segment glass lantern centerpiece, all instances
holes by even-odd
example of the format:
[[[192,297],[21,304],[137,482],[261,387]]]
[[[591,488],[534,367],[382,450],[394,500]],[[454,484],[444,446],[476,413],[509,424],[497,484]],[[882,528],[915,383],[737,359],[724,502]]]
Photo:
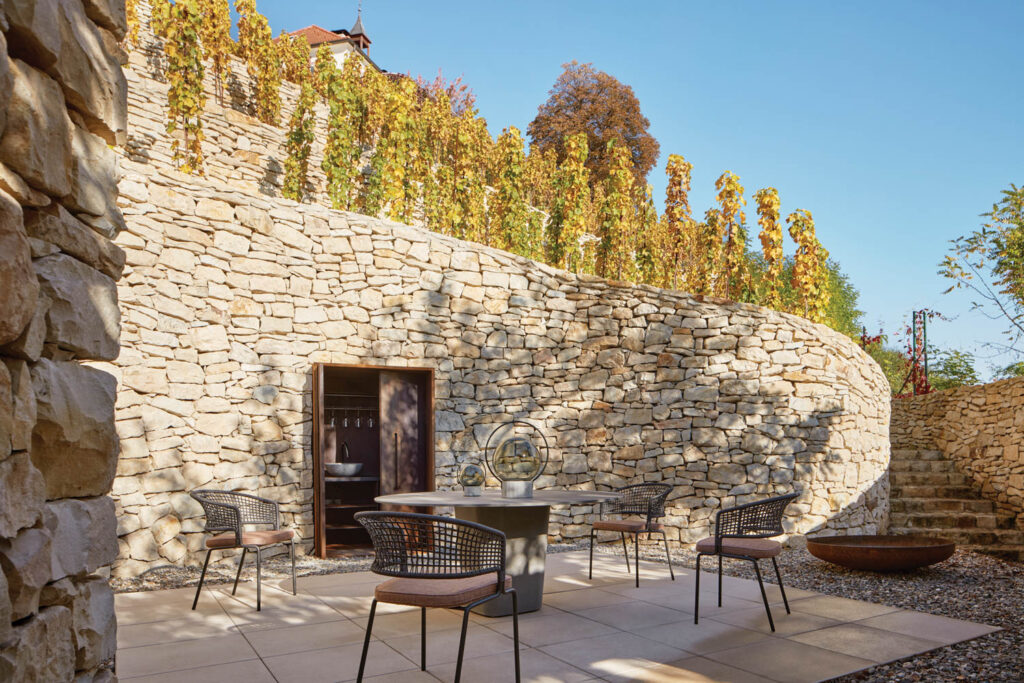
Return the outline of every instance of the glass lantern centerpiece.
[[[533,498],[533,483],[543,472],[548,459],[548,446],[546,438],[536,426],[521,420],[513,420],[500,426],[492,432],[485,446],[486,464],[495,477],[501,481],[502,496],[508,498]],[[541,443],[542,449],[538,449],[537,443]]]
[[[471,497],[477,497],[482,495],[482,488],[485,481],[485,472],[482,466],[474,461],[464,464],[459,473],[458,480],[464,491],[464,496]]]

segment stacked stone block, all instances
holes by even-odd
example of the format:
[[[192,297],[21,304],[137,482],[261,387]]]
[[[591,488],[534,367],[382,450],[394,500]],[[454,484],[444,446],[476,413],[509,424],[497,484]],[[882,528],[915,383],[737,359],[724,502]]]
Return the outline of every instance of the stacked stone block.
[[[118,356],[119,318],[116,282],[124,267],[124,252],[111,241],[123,222],[116,200],[118,179],[113,145],[124,143],[126,126],[126,87],[118,42],[126,30],[123,4],[117,0],[5,0],[0,6],[0,328],[0,681],[110,680],[117,625],[107,575],[117,552],[115,506],[110,494],[119,448],[113,420],[117,380],[103,366]]]

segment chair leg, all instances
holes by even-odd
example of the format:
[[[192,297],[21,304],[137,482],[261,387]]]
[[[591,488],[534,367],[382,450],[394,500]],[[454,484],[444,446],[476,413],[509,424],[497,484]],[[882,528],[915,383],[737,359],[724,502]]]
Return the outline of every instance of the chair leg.
[[[772,557],[772,561],[775,572],[777,577],[778,583],[782,596],[786,610],[787,614],[791,614],[791,613],[780,572],[776,561],[775,557]]]
[[[752,559],[760,589],[763,601],[766,611],[771,631],[775,632],[774,624],[770,608],[758,563],[756,559]]]
[[[294,539],[292,539],[290,543],[290,548],[292,571],[293,595],[297,595],[296,567],[295,548]]]
[[[638,589],[639,586],[639,574],[640,570],[639,565],[639,542],[640,534],[636,532],[633,536],[635,553],[635,562],[636,580],[635,584]]]
[[[699,607],[700,581],[702,553],[698,553],[696,558],[695,597],[694,622],[696,624],[698,623]]]
[[[722,607],[722,594],[723,572],[723,559],[722,555],[718,555],[718,607]]]
[[[421,607],[421,670],[426,672],[426,607]]]
[[[255,550],[256,554],[257,584],[257,611],[261,611],[261,550],[258,546]]]
[[[232,595],[236,595],[237,586],[239,581],[247,551],[247,548],[243,547],[242,550],[243,551],[241,555],[235,581],[233,586]]]
[[[512,590],[513,616],[514,648],[515,670],[515,679],[516,683],[520,683],[520,658],[519,631],[518,618],[519,614],[518,605],[518,594],[514,589]]]
[[[209,549],[207,553],[203,566],[198,586],[192,607],[192,610],[195,610],[204,580],[212,549]]]
[[[668,546],[667,541],[667,537],[664,531],[661,532],[665,549],[667,561],[670,572],[671,579],[674,581],[674,574],[671,557]]]
[[[627,573],[630,572],[630,567],[628,555],[628,551],[626,543],[625,536],[624,532],[620,532],[620,538],[622,543],[625,559],[627,566]]]
[[[360,663],[356,681],[361,683],[363,676],[371,635],[375,612],[377,604],[377,600],[373,599],[366,629]]]
[[[594,543],[595,530],[592,528],[590,532],[590,539],[589,562],[588,580],[592,580],[593,559]]]
[[[468,624],[468,620],[471,608],[467,606],[464,610],[457,662],[457,665],[454,682],[459,683],[461,678],[461,672]]]

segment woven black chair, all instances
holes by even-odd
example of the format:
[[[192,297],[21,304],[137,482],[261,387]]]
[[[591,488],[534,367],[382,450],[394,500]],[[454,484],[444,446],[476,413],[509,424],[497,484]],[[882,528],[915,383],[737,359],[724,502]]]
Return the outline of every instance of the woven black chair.
[[[606,504],[609,512],[614,514],[643,516],[643,520],[631,520],[623,519],[613,520],[599,519],[594,522],[590,534],[590,550],[588,578],[592,580],[594,538],[596,532],[601,530],[619,532],[623,547],[628,573],[630,567],[625,537],[627,533],[633,536],[635,548],[636,586],[639,587],[639,545],[640,535],[658,533],[662,536],[671,577],[674,581],[674,573],[663,525],[655,521],[664,516],[666,500],[672,489],[671,485],[659,483],[642,483],[623,487],[615,490],[622,495],[620,499],[602,504],[602,512]]]
[[[783,534],[782,520],[785,509],[798,494],[793,493],[721,510],[716,515],[714,536],[702,539],[697,543],[695,608],[694,623],[698,623],[701,561],[705,555],[718,556],[718,607],[722,606],[722,561],[724,557],[749,561],[753,564],[771,629],[776,631],[758,563],[758,559],[771,558],[787,613],[790,609],[776,559],[782,548],[780,543],[769,538]]]
[[[516,682],[520,680],[518,597],[506,572],[506,538],[503,532],[472,522],[418,513],[367,511],[358,513],[353,517],[369,531],[376,555],[370,571],[385,576],[395,577],[376,586],[367,625],[357,681],[362,682],[377,602],[421,607],[421,670],[426,670],[426,608],[459,608],[464,611],[455,678],[456,683],[460,681],[469,615],[474,607],[506,594],[512,595],[515,671]]]
[[[196,608],[211,555],[214,550],[243,549],[231,595],[235,594],[247,551],[252,550],[256,555],[257,583],[257,611],[261,610],[261,549],[274,544],[288,542],[290,546],[293,594],[297,594],[295,563],[294,531],[280,528],[279,504],[274,501],[243,493],[217,490],[194,490],[190,495],[202,505],[206,516],[206,531],[224,531],[205,540],[207,552],[192,608]],[[246,525],[265,526],[270,529],[246,531]]]

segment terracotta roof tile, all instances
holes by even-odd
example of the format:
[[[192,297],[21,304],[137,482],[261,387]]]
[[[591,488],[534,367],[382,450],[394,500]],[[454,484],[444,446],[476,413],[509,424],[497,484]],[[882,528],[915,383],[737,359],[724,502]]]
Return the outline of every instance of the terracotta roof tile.
[[[323,43],[335,42],[348,37],[330,31],[316,25],[313,25],[291,32],[290,35],[297,36],[304,36],[312,48]]]

